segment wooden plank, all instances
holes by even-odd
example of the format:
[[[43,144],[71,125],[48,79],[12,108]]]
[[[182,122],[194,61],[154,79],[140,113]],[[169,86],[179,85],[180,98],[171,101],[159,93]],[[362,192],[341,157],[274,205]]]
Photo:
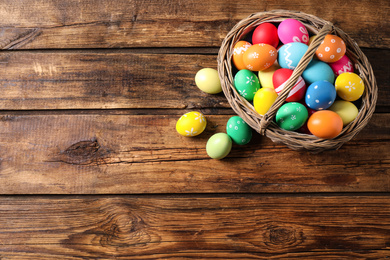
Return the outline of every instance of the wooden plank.
[[[61,0],[46,1],[20,0],[5,0],[0,4],[0,25],[3,37],[0,47],[7,48],[44,49],[71,48],[116,48],[139,47],[188,47],[219,46],[225,36],[237,22],[255,12],[265,11],[277,9],[296,10],[311,14],[330,21],[346,32],[362,46],[367,47],[390,48],[388,13],[390,9],[388,4],[380,0],[367,0],[355,2],[352,9],[350,4],[334,0],[327,1],[325,9],[323,1],[301,1],[282,0],[277,2],[270,0],[259,1],[251,0],[241,3],[231,0],[223,0],[195,2],[187,0],[183,1],[144,1],[140,0],[100,1],[87,0],[83,1],[72,0],[65,3]]]
[[[267,138],[255,133],[252,142],[245,146],[234,146],[230,155],[225,160],[213,160],[208,157],[205,150],[207,140],[214,133],[226,131],[226,125],[229,115],[206,115],[208,122],[207,130],[199,136],[194,138],[183,137],[176,133],[175,125],[179,115],[111,115],[81,114],[77,115],[17,115],[3,116],[0,121],[0,156],[1,160],[0,181],[0,194],[130,194],[153,193],[195,193],[276,192],[390,192],[390,147],[389,142],[390,114],[376,114],[365,129],[356,137],[339,150],[315,155],[305,152],[292,151],[283,145],[274,144]]]
[[[0,98],[0,110],[85,109],[159,108],[170,108],[174,109],[189,108],[229,108],[229,104],[223,94],[211,95],[201,92],[195,85],[194,78],[197,71],[205,67],[217,68],[217,55],[212,55],[157,53],[136,53],[132,51],[104,51],[94,52],[84,51],[76,52],[72,51],[56,52],[33,52],[29,51],[13,52],[0,52],[0,89],[2,94]],[[372,64],[377,80],[379,91],[379,97],[377,105],[377,111],[390,112],[390,75],[388,71],[386,61],[390,59],[390,51],[365,49],[367,55]]]
[[[390,201],[388,196],[289,196],[283,195],[273,196],[261,195],[241,197],[243,196],[231,196],[190,197],[138,196],[83,197],[79,198],[67,197],[0,197],[0,258],[5,259],[50,259],[54,258],[67,259],[94,258],[137,259],[304,259],[384,259],[390,256]]]

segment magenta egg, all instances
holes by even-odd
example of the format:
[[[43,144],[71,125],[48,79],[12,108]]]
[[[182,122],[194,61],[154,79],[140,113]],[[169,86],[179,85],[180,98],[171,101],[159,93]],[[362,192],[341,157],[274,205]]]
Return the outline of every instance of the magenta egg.
[[[332,69],[336,76],[337,76],[345,72],[354,72],[354,67],[352,62],[345,54],[341,59],[333,63],[330,63],[328,64]]]
[[[278,36],[280,40],[283,44],[285,44],[293,42],[300,42],[306,44],[308,44],[309,40],[309,36],[308,32],[306,28],[300,21],[293,19],[286,19],[279,24],[278,29]]]

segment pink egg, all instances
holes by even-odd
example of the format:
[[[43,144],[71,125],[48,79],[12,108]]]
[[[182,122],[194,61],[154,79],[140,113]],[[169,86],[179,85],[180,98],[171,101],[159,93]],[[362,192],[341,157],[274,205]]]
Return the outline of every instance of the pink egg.
[[[333,63],[330,63],[328,64],[332,69],[336,76],[337,76],[345,72],[354,72],[354,69],[352,61],[345,55],[341,58],[341,59]]]
[[[278,34],[280,41],[284,44],[290,43],[293,42],[300,42],[306,44],[308,44],[309,40],[309,36],[308,32],[306,28],[300,21],[293,19],[286,19],[279,24],[278,29]]]

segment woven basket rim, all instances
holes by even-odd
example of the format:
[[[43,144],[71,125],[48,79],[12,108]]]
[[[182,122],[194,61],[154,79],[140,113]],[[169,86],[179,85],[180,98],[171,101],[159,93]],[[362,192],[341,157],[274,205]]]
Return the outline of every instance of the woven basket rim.
[[[346,142],[350,140],[366,126],[374,111],[377,99],[377,86],[372,67],[367,58],[358,45],[350,36],[330,22],[313,15],[304,13],[299,11],[283,10],[271,10],[273,11],[260,12],[254,13],[238,22],[225,37],[221,45],[218,55],[218,72],[220,79],[223,92],[233,110],[249,125],[255,130],[261,134],[265,135],[273,141],[277,143],[282,143],[294,150],[308,150],[315,153],[327,150],[334,150],[339,148]],[[353,121],[343,128],[342,132],[336,137],[332,139],[321,139],[314,136],[291,131],[284,130],[279,127],[273,122],[273,118],[277,110],[283,103],[289,92],[304,69],[310,61],[325,35],[329,33],[334,34],[342,38],[346,44],[347,48],[347,56],[351,59],[354,64],[355,73],[359,75],[363,80],[365,88],[361,101],[358,116]],[[263,116],[258,114],[254,109],[253,105],[245,99],[240,96],[233,84],[233,76],[231,59],[233,52],[233,46],[249,32],[258,25],[265,22],[280,22],[288,18],[292,18],[301,21],[306,27],[310,33],[317,34],[316,39],[310,45],[306,53],[288,81],[284,89],[268,112]]]

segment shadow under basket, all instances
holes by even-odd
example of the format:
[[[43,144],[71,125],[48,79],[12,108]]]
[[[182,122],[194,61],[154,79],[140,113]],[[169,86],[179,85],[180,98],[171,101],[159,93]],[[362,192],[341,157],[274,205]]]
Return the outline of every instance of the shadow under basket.
[[[321,152],[327,150],[335,150],[339,148],[346,142],[350,140],[366,126],[374,111],[377,99],[377,83],[370,63],[355,41],[348,36],[348,35],[328,21],[319,18],[315,16],[296,11],[278,10],[255,13],[237,23],[227,35],[223,41],[218,54],[218,71],[221,83],[222,89],[232,109],[249,125],[259,133],[268,137],[274,142],[278,143],[282,143],[294,150],[308,150],[314,153]],[[278,109],[282,106],[290,91],[309,63],[314,56],[315,52],[327,34],[333,34],[338,36],[344,40],[347,48],[346,54],[354,64],[355,73],[359,75],[363,80],[365,88],[364,92],[361,98],[361,103],[358,115],[354,121],[343,127],[342,132],[336,137],[332,139],[321,139],[315,136],[286,130],[282,129],[275,123],[273,119]],[[302,58],[291,76],[286,83],[285,87],[267,113],[263,116],[257,113],[251,103],[239,95],[235,88],[233,83],[232,60],[234,45],[245,37],[245,35],[255,29],[259,24],[267,22],[280,22],[288,18],[296,19],[303,23],[311,34],[317,35]]]

